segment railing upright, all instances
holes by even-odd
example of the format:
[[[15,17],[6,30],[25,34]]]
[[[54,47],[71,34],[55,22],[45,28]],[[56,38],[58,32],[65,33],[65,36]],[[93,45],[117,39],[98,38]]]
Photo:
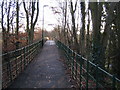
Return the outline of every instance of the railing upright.
[[[87,71],[86,82],[86,87],[88,90],[88,85],[89,75],[88,77],[89,71],[89,61],[87,59]]]
[[[75,73],[75,77],[77,81],[77,74],[78,66],[77,61],[78,63],[78,58],[77,54],[75,55],[76,57],[75,61],[76,59],[76,64],[75,62],[76,66],[76,67],[75,71],[76,69]]]
[[[10,78],[10,82],[12,82],[12,77],[11,70],[11,66],[9,58],[9,53],[7,53],[8,55],[7,54],[8,58],[7,56],[8,64],[7,62],[8,66],[8,77]]]
[[[95,75],[96,83],[96,89],[98,89],[98,65],[96,65],[95,69],[96,67],[96,77]]]
[[[80,67],[80,81],[79,79],[80,83],[79,85],[81,89],[82,86],[81,83],[82,85],[82,62],[81,64],[82,57],[80,55],[80,65],[79,63]]]
[[[2,85],[3,89],[8,87],[12,82],[12,80],[13,82],[16,77],[17,79],[17,77],[26,67],[32,60],[34,57],[38,52],[38,49],[42,46],[41,42],[42,43],[41,41],[34,43],[24,47],[16,50],[14,51],[9,52],[2,55],[1,55],[3,58],[3,62],[4,60],[3,65],[4,65],[3,68],[4,66],[3,70],[4,69],[2,73],[3,73],[2,76]]]
[[[24,70],[26,66],[26,47],[24,47]]]
[[[71,59],[72,57],[71,62],[71,70],[72,72],[71,73],[73,79],[73,62],[74,64],[73,55],[73,51],[72,49],[72,54]]]
[[[116,87],[119,88],[120,88],[119,86],[120,84],[120,80],[113,75],[112,75],[101,68],[97,65],[96,65],[92,62],[91,61],[86,59],[80,55],[75,53],[75,52],[68,47],[64,45],[64,44],[59,41],[57,41],[57,44],[60,49],[62,49],[67,57],[68,61],[67,59],[67,63],[70,63],[66,65],[68,65],[68,67],[70,67],[71,74],[73,79],[77,79],[76,80],[80,88],[85,88],[85,86],[87,90],[90,87],[98,89],[101,88],[111,88],[115,89]],[[94,73],[94,74],[93,76],[93,72],[91,72],[91,68],[93,69]],[[98,74],[100,74],[104,74],[104,77],[100,77],[103,76]],[[102,80],[106,80],[106,79],[110,81],[100,81]],[[104,79],[99,79],[99,78],[103,78]],[[104,82],[106,83],[101,83]],[[78,75],[78,79],[77,77]],[[104,84],[106,85],[103,85]]]
[[[22,64],[23,52],[23,47],[21,50],[21,58],[20,59],[21,63],[20,67],[21,65],[21,73],[22,71],[22,66],[23,62]]]
[[[116,86],[115,88],[116,83],[115,80],[115,75],[113,75],[112,78],[112,89],[115,90]]]

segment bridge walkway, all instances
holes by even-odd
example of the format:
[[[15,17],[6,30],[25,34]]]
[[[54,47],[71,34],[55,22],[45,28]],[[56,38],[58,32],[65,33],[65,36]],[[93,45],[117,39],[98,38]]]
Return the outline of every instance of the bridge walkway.
[[[54,41],[50,40],[48,40],[43,47],[43,48],[39,54],[34,58],[36,59],[32,61],[25,70],[25,71],[22,72],[19,76],[12,84],[9,88],[70,88],[72,84],[69,80],[70,80],[69,76],[65,73],[66,71],[65,67],[64,66],[63,62],[60,61],[61,57],[60,59],[60,54],[58,49],[57,46],[56,46]]]

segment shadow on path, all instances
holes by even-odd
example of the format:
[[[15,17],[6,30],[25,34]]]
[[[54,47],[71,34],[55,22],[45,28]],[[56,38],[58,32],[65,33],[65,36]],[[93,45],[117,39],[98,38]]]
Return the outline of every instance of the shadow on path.
[[[23,73],[20,74],[20,75],[14,82],[10,87],[11,88],[68,88],[72,85],[70,84],[72,83],[68,82],[69,81],[69,77],[65,74],[65,69],[64,65],[60,60],[59,62],[60,57],[58,49],[56,46],[54,41],[50,40],[48,40],[45,44],[43,48],[36,58],[30,63]]]

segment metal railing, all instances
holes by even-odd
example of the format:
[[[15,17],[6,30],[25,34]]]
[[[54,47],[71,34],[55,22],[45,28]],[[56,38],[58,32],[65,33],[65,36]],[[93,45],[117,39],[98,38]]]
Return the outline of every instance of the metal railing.
[[[59,48],[64,51],[64,53],[67,59],[66,58],[66,63],[68,66],[70,70],[71,74],[73,78],[74,79],[75,79],[80,88],[87,88],[85,89],[92,88],[97,88],[95,89],[102,88],[109,88],[111,89],[120,88],[120,80],[113,75],[112,75],[103,69],[93,63],[80,55],[76,53],[68,47],[62,43],[60,41],[56,40],[56,43]]]
[[[36,42],[26,46],[22,48],[18,49],[14,51],[11,51],[2,55],[1,55],[3,63],[2,66],[2,88],[7,88],[17,77],[26,67],[33,59],[38,52],[39,52],[41,47],[42,47],[42,40],[37,42]]]

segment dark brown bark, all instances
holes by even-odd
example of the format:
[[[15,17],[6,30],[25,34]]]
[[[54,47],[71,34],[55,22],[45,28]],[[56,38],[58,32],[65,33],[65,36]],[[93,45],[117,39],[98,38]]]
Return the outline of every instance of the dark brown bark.
[[[115,23],[114,37],[115,36],[115,39],[113,38],[114,43],[113,43],[113,47],[115,47],[112,53],[113,53],[112,60],[113,60],[112,67],[113,67],[113,72],[114,72],[114,74],[116,74],[116,76],[120,79],[120,68],[119,65],[120,65],[120,62],[119,59],[120,59],[120,16],[119,15],[120,15],[120,2],[119,2],[116,4],[115,11],[116,11],[116,14],[114,14],[114,17],[117,17],[115,18],[114,23]],[[113,32],[112,35],[113,35]],[[117,37],[116,37],[117,36]],[[115,46],[116,46],[116,47]]]
[[[88,12],[87,14],[88,14],[88,25],[87,25],[87,32],[86,33],[88,33],[86,34],[86,56],[88,60],[90,55],[90,33],[89,33],[90,32],[89,29],[90,29],[90,17],[89,17],[89,11]],[[89,9],[88,9],[89,10]]]
[[[32,2],[32,7],[31,18],[30,25],[31,25],[29,29],[29,12],[26,8],[25,2],[23,2],[24,9],[26,13],[26,19],[27,23],[26,28],[27,26],[28,39],[28,43],[32,43],[34,39],[34,28],[38,19],[39,11],[39,0],[37,0],[37,2]],[[33,21],[35,13],[35,4],[37,3],[37,13],[35,19],[35,21]]]
[[[82,56],[86,55],[85,54],[85,2],[81,2],[80,5],[81,3],[81,7],[82,21],[82,27],[80,31],[80,51]]]
[[[23,0],[23,4],[26,15],[26,22],[27,22],[26,26],[26,30],[28,35],[26,39],[27,39],[27,45],[29,41],[28,36],[30,36],[29,25],[29,13],[27,9],[26,10],[26,5],[24,1]]]
[[[108,41],[109,39],[110,29],[110,25],[113,21],[113,20],[116,18],[112,17],[114,8],[115,8],[116,4],[116,2],[112,2],[111,4],[110,2],[110,6],[108,11],[108,15],[106,19],[106,24],[105,29],[101,38],[101,52],[100,56],[101,58],[103,63],[102,63],[104,66],[105,62],[105,53],[107,46]]]
[[[15,41],[16,45],[16,49],[20,48],[19,47],[19,42],[20,44],[19,40],[19,36],[18,38],[19,34],[19,0],[16,2],[16,13],[17,11],[16,18],[16,43]]]
[[[100,56],[101,47],[100,42],[100,30],[101,22],[102,8],[102,3],[97,4],[99,3],[97,2],[90,2],[90,7],[92,15],[93,27],[93,48],[92,46],[93,50],[93,59],[94,57],[93,62],[96,64],[98,64],[102,67]]]
[[[63,31],[64,35],[64,43],[66,44],[67,39],[66,34],[66,26],[67,14],[67,0],[65,3],[65,8],[63,9],[64,21],[64,25],[63,30],[64,32]]]
[[[7,33],[9,33],[10,29],[10,22],[9,21],[10,13],[11,1],[9,3],[7,15]]]
[[[3,47],[6,48],[7,48],[7,44],[6,33],[7,33],[5,28],[3,24],[4,24],[4,15],[3,10],[4,6],[4,2],[2,2],[1,9],[1,15],[2,13],[1,18],[1,23],[3,38],[2,36],[3,42]]]
[[[75,23],[75,17],[74,16],[76,9],[77,2],[76,2],[74,11],[73,9],[73,2],[72,1],[70,2],[71,10],[72,22],[72,28],[74,41],[74,48],[77,53],[79,53],[79,46],[77,38],[76,30]]]
[[[32,2],[32,9],[31,22],[30,35],[29,39],[30,38],[29,42],[30,41],[29,43],[32,43],[34,39],[34,28],[36,24],[38,18],[39,12],[39,0],[37,0],[37,13],[35,19],[35,21],[33,21],[33,20],[35,13],[34,14],[35,10],[35,2]]]

